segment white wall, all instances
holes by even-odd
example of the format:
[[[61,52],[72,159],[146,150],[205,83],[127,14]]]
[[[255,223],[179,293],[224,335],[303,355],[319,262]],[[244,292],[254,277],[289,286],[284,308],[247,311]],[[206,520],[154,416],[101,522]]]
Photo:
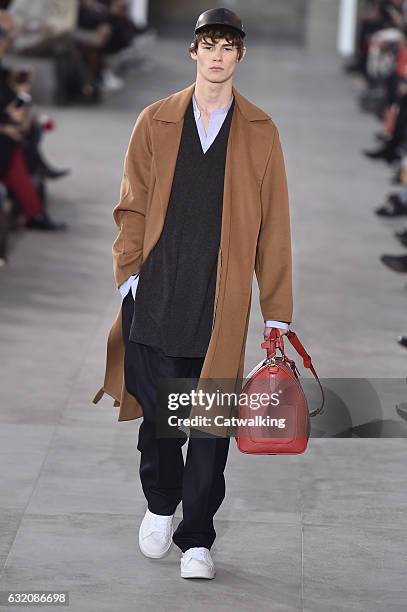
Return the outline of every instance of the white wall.
[[[339,4],[340,0],[308,0],[307,8],[306,31],[306,46],[310,49],[316,49],[337,50],[337,45],[338,17],[339,13]]]

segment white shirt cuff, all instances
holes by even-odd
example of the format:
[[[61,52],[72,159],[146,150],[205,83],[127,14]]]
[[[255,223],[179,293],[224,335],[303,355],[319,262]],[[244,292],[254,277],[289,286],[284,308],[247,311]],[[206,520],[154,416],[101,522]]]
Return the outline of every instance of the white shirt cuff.
[[[266,327],[273,327],[287,330],[289,326],[289,324],[285,322],[278,321],[272,320],[266,320],[265,323]]]
[[[119,290],[123,301],[124,299],[127,295],[130,289],[132,290],[133,298],[135,298],[136,289],[137,289],[139,273],[131,276],[124,282],[120,285]]]

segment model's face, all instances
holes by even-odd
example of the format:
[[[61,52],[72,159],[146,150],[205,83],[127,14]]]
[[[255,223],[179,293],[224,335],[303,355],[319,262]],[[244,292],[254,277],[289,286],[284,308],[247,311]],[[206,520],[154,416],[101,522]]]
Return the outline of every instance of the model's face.
[[[206,80],[213,83],[221,83],[231,78],[236,68],[238,55],[238,49],[224,39],[220,39],[215,44],[210,41],[200,41],[198,46],[197,53],[191,53],[191,58],[197,61],[197,72]],[[243,59],[246,49],[244,48],[242,58]]]

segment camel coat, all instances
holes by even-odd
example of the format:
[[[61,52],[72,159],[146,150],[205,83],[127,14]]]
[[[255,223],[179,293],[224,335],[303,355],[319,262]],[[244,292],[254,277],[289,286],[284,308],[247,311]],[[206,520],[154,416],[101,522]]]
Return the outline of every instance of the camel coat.
[[[235,103],[227,147],[220,246],[218,254],[217,275],[212,333],[199,380],[225,379],[238,381],[242,379],[254,273],[258,281],[260,305],[263,319],[292,322],[292,276],[289,202],[284,159],[277,127],[270,116],[243,96],[233,87]],[[159,238],[164,224],[180,142],[184,115],[195,87],[194,81],[186,88],[153,103],[142,110],[135,123],[125,157],[119,202],[114,209],[113,216],[119,232],[112,248],[114,275],[117,287],[131,275],[136,274]],[[103,386],[92,400],[96,404],[106,392],[114,399],[114,406],[119,406],[118,422],[142,417],[142,406],[126,389],[124,383],[124,345],[120,308],[107,339],[106,367]],[[228,435],[228,428],[210,425],[196,428],[218,435]],[[190,416],[208,413],[194,406]]]

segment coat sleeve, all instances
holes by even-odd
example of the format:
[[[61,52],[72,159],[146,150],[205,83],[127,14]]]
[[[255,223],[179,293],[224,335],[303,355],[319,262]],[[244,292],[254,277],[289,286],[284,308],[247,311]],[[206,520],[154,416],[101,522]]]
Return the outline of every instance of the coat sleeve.
[[[255,265],[255,271],[259,287],[259,295],[261,311],[264,320],[276,320],[291,323],[292,315],[292,265],[291,242],[290,220],[288,190],[284,159],[278,130],[275,126],[273,142],[261,186],[261,223],[257,245]]]
[[[144,109],[138,117],[133,129],[125,156],[120,191],[119,202],[113,210],[113,217],[119,232],[112,246],[113,266],[115,281],[118,288],[130,276],[138,273],[142,262],[145,221],[152,156],[148,122]]]

